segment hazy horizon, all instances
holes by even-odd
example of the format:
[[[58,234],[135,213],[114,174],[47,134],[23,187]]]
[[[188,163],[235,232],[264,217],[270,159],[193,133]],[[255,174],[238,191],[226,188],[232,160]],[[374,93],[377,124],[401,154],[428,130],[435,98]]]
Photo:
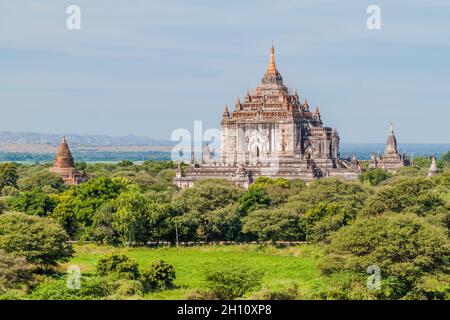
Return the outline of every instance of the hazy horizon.
[[[389,123],[393,121],[398,143],[445,144],[450,142],[448,126],[450,95],[450,3],[444,0],[391,2],[384,0],[374,3],[381,7],[382,30],[368,30],[366,8],[373,3],[351,0],[344,4],[334,0],[282,1],[239,1],[213,2],[204,0],[192,1],[114,1],[38,1],[27,0],[19,2],[0,1],[0,88],[1,104],[0,131],[90,135],[127,136],[131,135],[169,141],[171,132],[179,127],[193,131],[194,120],[202,120],[204,129],[218,128],[224,104],[233,109],[237,95],[242,99],[247,89],[252,90],[259,84],[268,62],[270,47],[274,41],[277,65],[287,87],[298,90],[301,99],[307,98],[312,108],[319,104],[324,125],[338,128],[342,143],[383,143],[386,139]],[[71,31],[66,28],[66,7],[75,3],[81,7],[81,30]]]

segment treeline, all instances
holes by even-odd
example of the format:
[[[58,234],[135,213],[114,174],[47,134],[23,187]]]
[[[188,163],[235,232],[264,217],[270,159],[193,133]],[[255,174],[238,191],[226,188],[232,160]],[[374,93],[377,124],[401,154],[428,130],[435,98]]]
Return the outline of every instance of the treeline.
[[[128,159],[132,161],[142,161],[145,159],[164,161],[170,160],[170,152],[158,151],[116,151],[112,152],[108,151],[78,151],[74,150],[73,154],[76,159],[82,162],[115,162],[120,161],[123,159]],[[49,163],[53,161],[55,156],[54,153],[41,154],[26,152],[0,152],[0,162],[19,162],[42,163],[48,162]]]
[[[370,169],[361,174],[358,181],[345,181],[337,179],[324,179],[316,180],[307,185],[301,180],[258,178],[246,191],[228,181],[215,179],[200,181],[192,188],[179,190],[173,185],[176,164],[169,161],[162,162],[148,161],[138,165],[130,161],[123,161],[117,164],[79,164],[79,168],[96,177],[78,186],[66,187],[58,176],[50,174],[46,165],[25,166],[10,163],[0,165],[0,189],[2,193],[0,211],[16,211],[50,220],[62,226],[70,239],[95,241],[116,246],[132,245],[141,246],[151,242],[175,242],[178,234],[179,241],[304,241],[322,243],[328,254],[320,267],[324,274],[341,274],[345,280],[323,298],[446,298],[450,291],[449,266],[450,186],[450,152],[439,158],[441,173],[427,180],[428,159],[416,159],[414,167],[404,167],[393,176],[379,169]],[[361,277],[367,277],[366,268],[371,265],[378,265],[383,271],[384,291],[373,293],[361,287]]]

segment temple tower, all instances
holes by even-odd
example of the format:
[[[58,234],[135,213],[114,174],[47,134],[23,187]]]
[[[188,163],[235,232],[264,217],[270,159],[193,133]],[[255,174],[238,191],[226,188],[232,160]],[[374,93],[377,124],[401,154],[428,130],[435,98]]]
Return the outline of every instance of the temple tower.
[[[436,159],[434,153],[432,157],[432,162],[428,172],[427,178],[429,178],[435,175],[439,172],[439,170],[436,164]]]
[[[379,167],[389,172],[394,172],[398,170],[398,169],[402,167],[410,164],[409,160],[405,154],[400,154],[398,150],[397,143],[393,128],[393,124],[391,122],[390,126],[385,150],[382,156],[375,162],[370,162],[376,166],[374,167]]]
[[[236,98],[234,108],[225,106],[221,115],[221,145],[220,156],[214,157],[216,151],[210,150],[208,143],[204,145],[201,163],[196,163],[193,159],[190,167],[182,174],[180,169],[174,183],[181,188],[192,186],[195,181],[208,178],[226,178],[245,188],[261,175],[273,178],[282,177],[288,179],[302,179],[306,181],[323,177],[340,177],[346,179],[355,179],[362,169],[357,159],[346,161],[340,158],[340,138],[337,130],[324,126],[321,112],[317,106],[312,112],[306,98],[301,100],[297,91],[290,90],[285,84],[275,62],[275,48],[271,46],[269,62],[259,83],[253,91],[246,90],[243,99]]]
[[[63,180],[65,184],[72,185],[76,185],[86,181],[87,179],[86,174],[80,174],[75,167],[74,161],[73,157],[71,153],[65,137],[63,136],[60,143],[58,150],[56,154],[54,162],[53,167],[50,168],[50,172],[60,175]]]

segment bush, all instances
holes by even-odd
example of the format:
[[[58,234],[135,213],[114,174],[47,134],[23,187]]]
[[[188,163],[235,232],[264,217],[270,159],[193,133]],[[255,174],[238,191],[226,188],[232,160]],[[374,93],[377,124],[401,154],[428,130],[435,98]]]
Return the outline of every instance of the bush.
[[[137,280],[133,280],[124,279],[120,280],[116,283],[117,287],[117,288],[114,293],[117,295],[122,296],[142,296],[144,291],[144,290],[143,286],[141,282]]]
[[[57,174],[49,172],[47,166],[42,170],[46,170],[36,173],[30,173],[26,176],[18,180],[20,190],[31,191],[35,189],[39,189],[49,191],[49,193],[54,193],[63,191],[66,187],[62,178]]]
[[[73,255],[73,250],[71,246],[68,242],[68,236],[61,226],[50,219],[27,215],[22,213],[7,213],[0,216],[0,248],[10,253],[25,257],[28,262],[42,267],[55,266],[61,261],[66,261]]]
[[[240,263],[233,262],[214,267],[205,268],[205,278],[208,287],[219,300],[232,300],[241,297],[247,293],[259,287],[263,277],[263,272],[256,270],[249,266],[240,265]]]
[[[147,268],[142,271],[142,281],[145,291],[150,291],[160,289],[164,289],[168,288],[173,287],[173,283],[176,277],[175,271],[173,266],[161,260],[153,263]]]
[[[386,211],[399,212],[407,209],[420,215],[424,215],[440,206],[444,205],[443,200],[433,190],[433,183],[428,179],[418,178],[406,178],[402,177],[386,186],[380,187],[375,194],[368,198],[361,212],[365,215],[375,215],[380,214]]]
[[[5,164],[0,164],[0,189],[1,191],[4,187],[9,186],[17,188],[17,181],[19,177],[17,171],[17,165],[13,163],[3,163]]]
[[[0,293],[2,294],[11,289],[17,289],[28,285],[32,280],[33,276],[31,271],[33,267],[29,264],[28,264],[25,258],[6,253],[4,250],[0,250]]]
[[[282,289],[283,290],[277,291],[270,291],[266,289],[256,293],[250,298],[253,300],[300,300],[304,299],[299,289],[298,284],[294,283],[293,285]]]
[[[7,204],[10,209],[16,211],[23,212],[30,215],[45,216],[49,213],[52,212],[55,206],[55,201],[48,195],[39,189],[35,189],[31,191],[20,192],[18,196],[8,199]]]
[[[279,209],[260,209],[252,212],[243,219],[243,225],[242,232],[251,234],[257,236],[257,239],[261,241],[272,241],[272,242],[284,240],[285,241],[298,241],[304,239],[304,230],[301,224],[300,215],[293,210]]]
[[[330,244],[327,256],[319,266],[325,274],[340,272],[351,272],[367,279],[367,268],[372,265],[376,265],[381,269],[382,291],[378,293],[380,298],[390,298],[397,299],[418,291],[418,284],[423,283],[423,277],[433,275],[438,277],[446,272],[450,255],[450,245],[445,228],[428,224],[425,219],[411,214],[395,214],[391,213],[369,218],[359,218],[351,225],[342,228],[330,236]],[[428,287],[428,295],[431,289]]]
[[[387,179],[392,176],[388,173],[388,172],[382,169],[378,168],[373,168],[375,169],[369,169],[358,176],[359,181],[362,183],[366,183],[372,186],[378,185],[381,182]]]
[[[19,189],[15,187],[11,186],[6,186],[1,189],[0,192],[1,190],[1,195],[6,196],[17,196],[19,193]]]
[[[65,277],[53,279],[48,279],[42,283],[31,293],[30,298],[38,300],[96,300],[112,294],[115,287],[115,282],[107,278],[99,277],[83,277],[81,279],[80,289],[71,289],[67,287],[66,279]]]
[[[186,300],[219,300],[219,299],[214,291],[208,290],[195,289],[191,291],[186,295]]]
[[[101,276],[105,276],[113,274],[117,274],[128,279],[135,280],[140,278],[140,274],[137,262],[127,256],[123,254],[119,254],[111,253],[99,260],[96,265],[96,270],[97,274]]]
[[[255,186],[251,186],[238,200],[239,208],[240,212],[247,214],[251,212],[259,209],[266,208],[270,206],[272,201],[267,192],[263,188]]]

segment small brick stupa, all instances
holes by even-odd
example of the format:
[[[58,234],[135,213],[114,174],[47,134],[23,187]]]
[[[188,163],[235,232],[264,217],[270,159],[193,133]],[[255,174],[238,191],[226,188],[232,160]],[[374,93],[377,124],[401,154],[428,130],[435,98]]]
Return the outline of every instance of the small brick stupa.
[[[75,167],[74,160],[67,143],[65,137],[62,137],[61,142],[54,161],[53,167],[50,168],[50,172],[60,175],[66,185],[77,185],[83,182],[87,181],[87,177],[85,173],[81,174]]]

